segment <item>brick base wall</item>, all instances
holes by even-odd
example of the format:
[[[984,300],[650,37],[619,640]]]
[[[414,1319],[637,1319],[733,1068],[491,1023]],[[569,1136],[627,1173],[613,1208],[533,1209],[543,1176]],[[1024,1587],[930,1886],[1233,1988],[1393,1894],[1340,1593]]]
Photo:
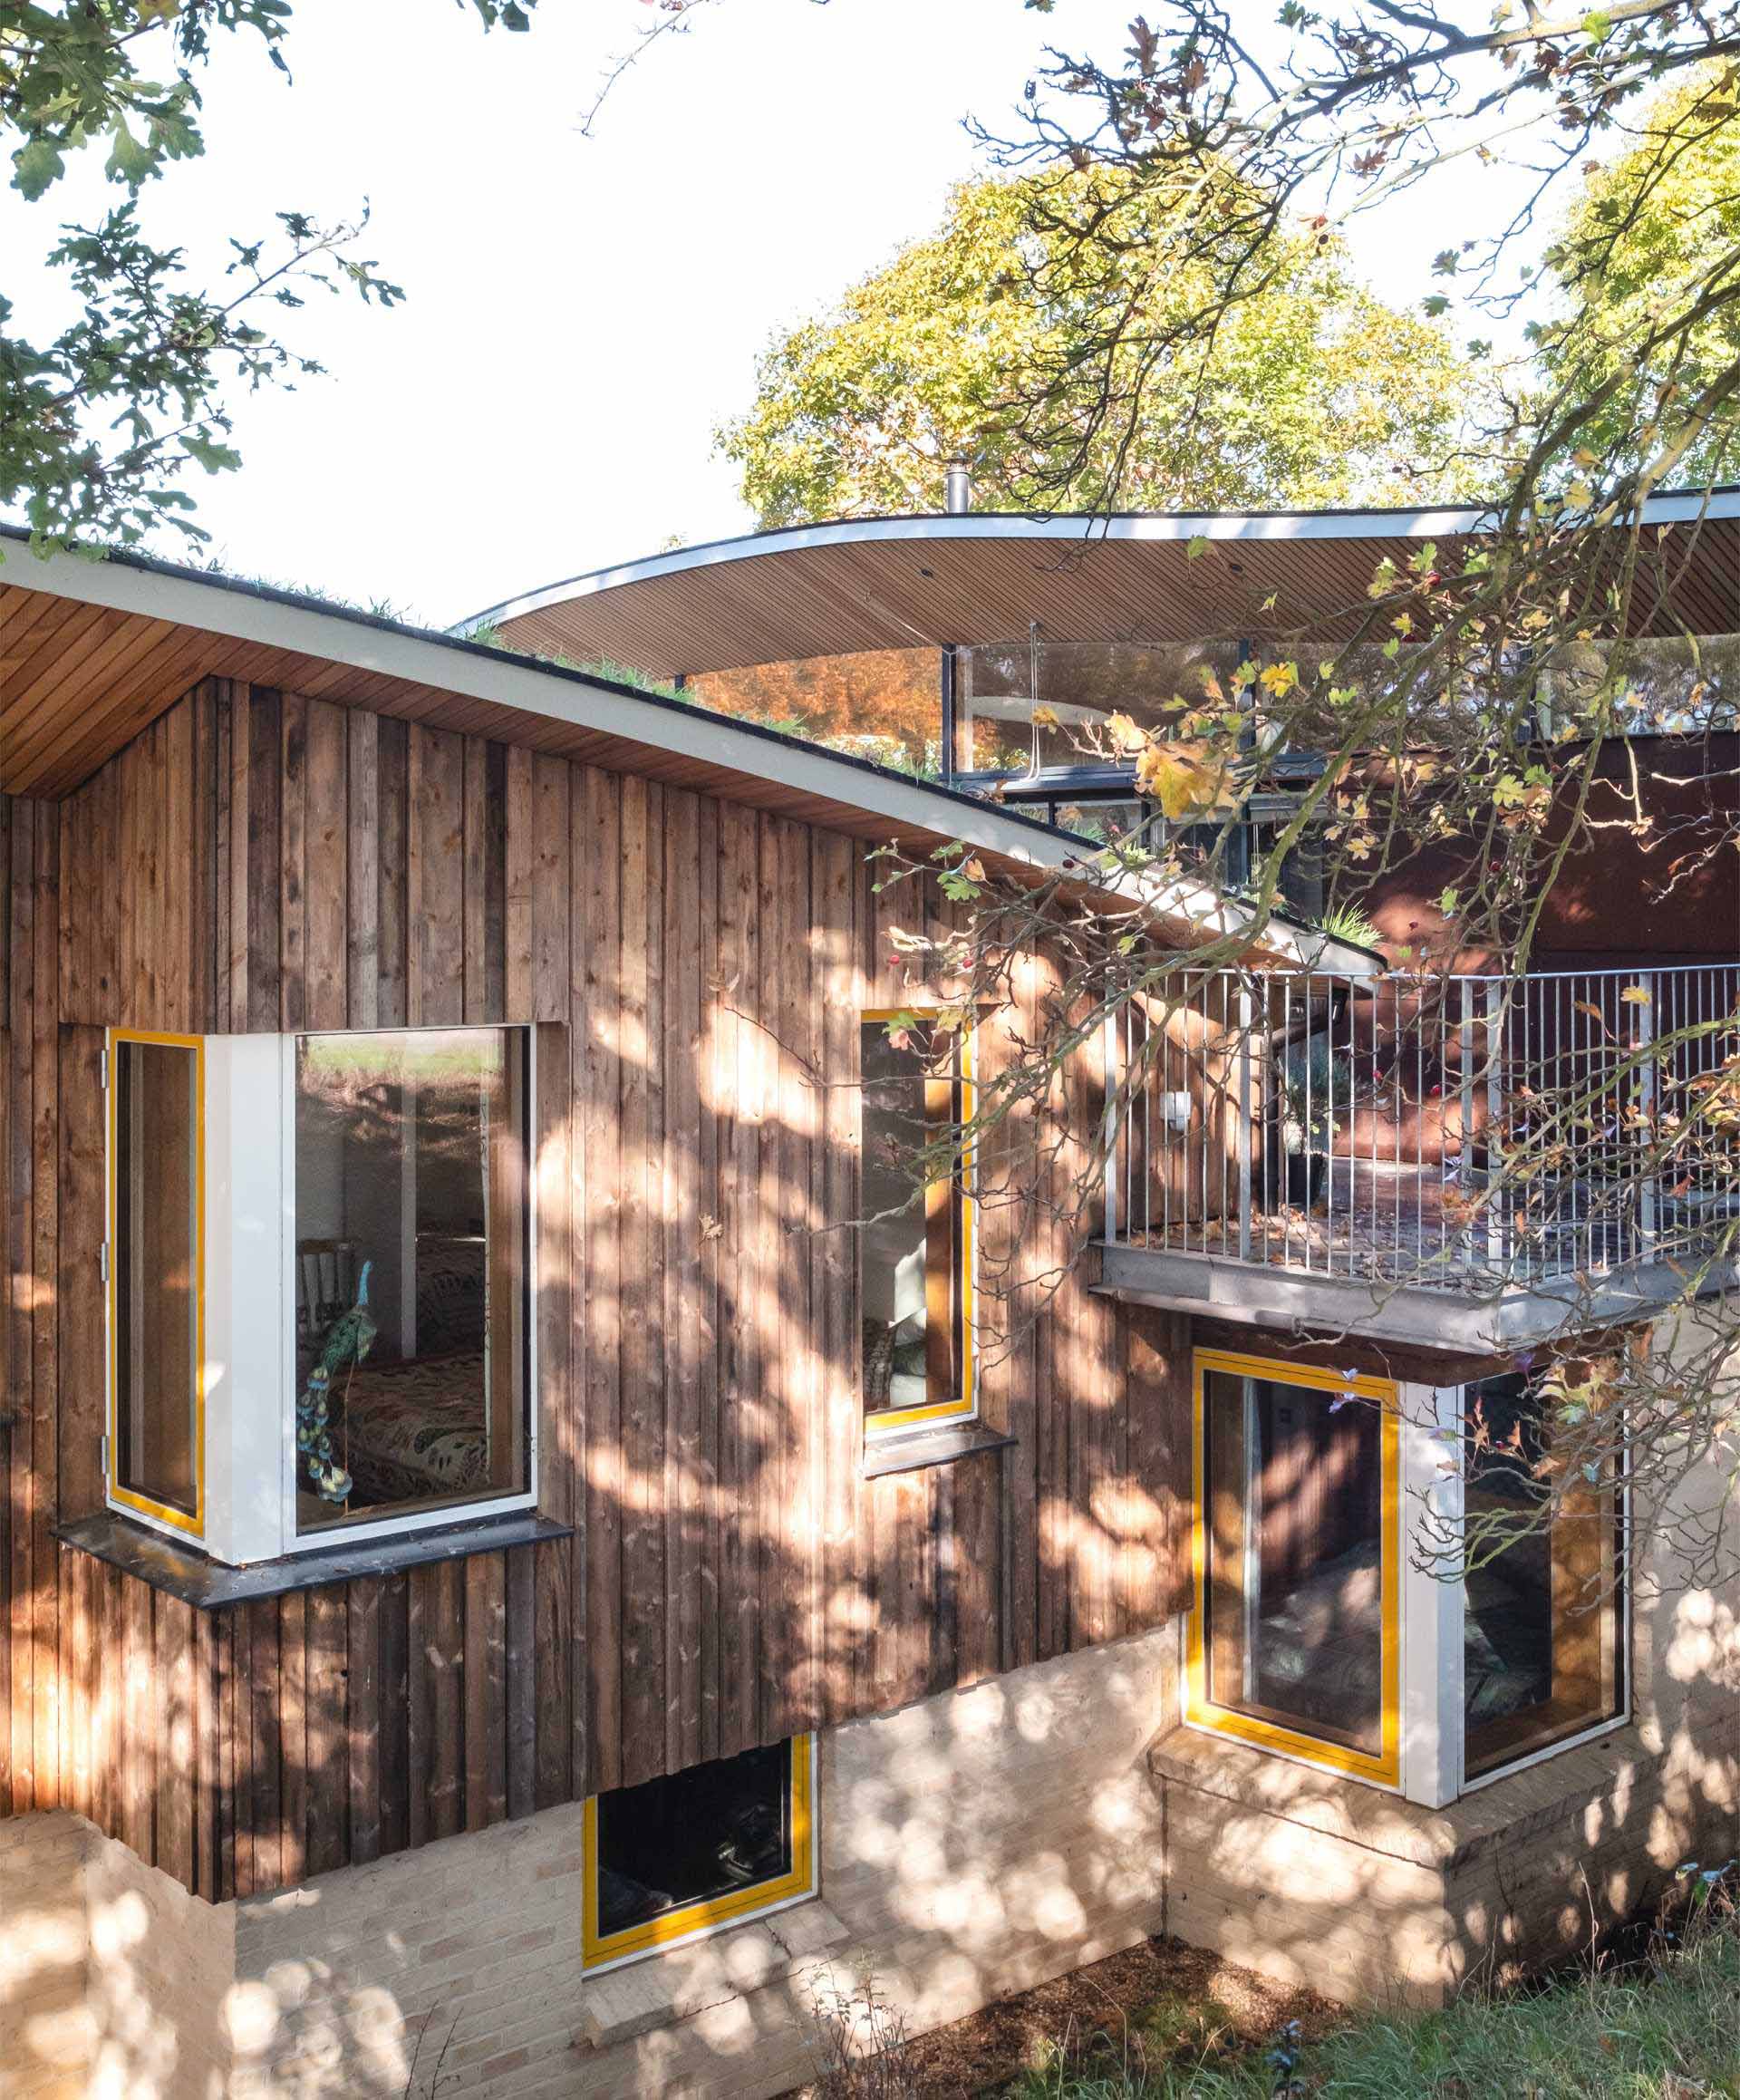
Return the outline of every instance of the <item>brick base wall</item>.
[[[690,1946],[590,1977],[579,1966],[582,1811],[567,1807],[317,1879],[279,1896],[208,1907],[71,1815],[0,1822],[0,2100],[78,2093],[150,2100],[306,2100],[355,2093],[552,2100],[556,2096],[706,2095],[758,2100],[807,2081],[813,2070],[808,2010],[819,1977],[871,1974],[916,2032],[1163,1931],[1339,1997],[1441,2000],[1470,1977],[1555,1958],[1650,1897],[1684,1857],[1730,1857],[1740,1817],[1740,1720],[1703,1647],[1680,1640],[1686,1694],[1673,1709],[1436,1810],[1175,1727],[1177,1633],[1170,1629],[1045,1664],[829,1733],[818,1745],[820,1896]]]
[[[581,1974],[582,1811],[567,1807],[325,1876],[278,1896],[206,1907],[70,1815],[0,1824],[0,1913],[7,1921],[0,2008],[0,2097],[111,2091],[130,2100],[306,2100],[362,2093],[546,2100],[580,2095],[775,2095],[812,2076],[808,2008],[827,1970],[846,1985],[866,1968],[917,2031],[1139,1940],[1160,1927],[1164,1898],[1159,1800],[1145,1763],[1155,1726],[1175,1704],[1174,1629],[1074,1655],[829,1733],[818,1743],[820,1896],[763,1919],[604,1974]]]
[[[1576,1956],[1595,1933],[1647,1910],[1670,1885],[1681,1861],[1732,1859],[1740,1830],[1740,1719],[1731,1712],[1664,1742],[1648,1726],[1631,1727],[1501,1779],[1438,1812],[1180,1727],[1161,1737],[1149,1756],[1168,1831],[1167,1930],[1244,1964],[1351,2001],[1396,1998],[1437,2005],[1471,1979],[1505,1979]]]
[[[60,1811],[0,1821],[0,2100],[39,2100],[39,2096],[103,2095],[123,2100],[217,2100],[226,2088],[231,2053],[226,2025],[227,1997],[235,1970],[236,1923],[233,1908],[207,1905],[80,1817]]]

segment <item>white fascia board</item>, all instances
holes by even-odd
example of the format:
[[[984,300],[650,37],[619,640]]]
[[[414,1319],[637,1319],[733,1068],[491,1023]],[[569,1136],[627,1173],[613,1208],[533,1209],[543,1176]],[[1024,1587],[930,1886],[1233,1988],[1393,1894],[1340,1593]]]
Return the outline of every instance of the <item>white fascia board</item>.
[[[1252,915],[1206,885],[1182,882],[1160,889],[1145,880],[1135,894],[1129,876],[1098,876],[1081,841],[1005,817],[992,802],[943,792],[896,774],[853,763],[800,740],[754,731],[699,707],[643,698],[586,675],[501,652],[165,569],[58,554],[41,558],[22,551],[3,572],[9,584],[416,682],[579,728],[854,808],[898,828],[924,831],[1037,870],[1077,866],[1097,887],[1129,895],[1215,935],[1242,932]],[[1302,938],[1318,965],[1366,975],[1378,965],[1364,949],[1321,942],[1323,937],[1271,919],[1262,938],[1284,960],[1303,960]]]
[[[987,541],[1095,545],[1104,541],[1149,543],[1266,541],[1417,540],[1491,531],[1496,522],[1492,509],[1478,505],[1357,510],[1227,513],[1133,513],[1107,518],[985,513],[825,521],[722,539],[642,557],[557,581],[491,605],[456,623],[451,632],[460,634],[625,585],[784,553],[862,545],[952,543]],[[1642,510],[1645,526],[1740,516],[1740,488],[1649,497]]]

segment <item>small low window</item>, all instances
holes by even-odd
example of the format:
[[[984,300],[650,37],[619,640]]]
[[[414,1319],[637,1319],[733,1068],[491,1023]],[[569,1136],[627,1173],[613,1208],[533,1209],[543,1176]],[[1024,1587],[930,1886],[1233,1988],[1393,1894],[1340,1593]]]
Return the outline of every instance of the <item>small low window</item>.
[[[1517,1373],[1467,1388],[1464,1499],[1469,1536],[1469,1563],[1464,1584],[1464,1729],[1465,1777],[1482,1776],[1619,1717],[1625,1697],[1619,1491],[1613,1478],[1578,1483],[1564,1492],[1550,1525],[1537,1521],[1547,1490],[1540,1469],[1546,1453],[1539,1385]]]
[[[111,1039],[111,1364],[110,1487],[112,1499],[177,1528],[198,1534],[202,1525],[202,1284],[201,1049],[198,1040],[118,1031]]]
[[[585,1809],[584,1956],[589,1967],[638,1956],[809,1894],[813,1890],[811,1738],[805,1736],[591,1798]]]
[[[475,1028],[449,1031],[305,1035],[295,1043],[296,1522],[301,1533],[517,1495],[527,1486],[527,1044],[524,1030]]]
[[[1191,1632],[1191,1717],[1264,1747],[1290,1752],[1378,1782],[1395,1784],[1399,1762],[1398,1420],[1394,1387],[1384,1381],[1203,1352],[1198,1357],[1196,1609]]]
[[[868,1427],[882,1432],[970,1414],[974,1407],[972,1322],[973,1205],[966,1191],[967,1165],[940,1169],[916,1195],[914,1169],[926,1150],[946,1142],[972,1116],[971,1044],[953,1035],[943,1048],[917,1030],[891,1031],[892,1014],[865,1015],[861,1032],[862,1234],[860,1275],[865,1409]]]

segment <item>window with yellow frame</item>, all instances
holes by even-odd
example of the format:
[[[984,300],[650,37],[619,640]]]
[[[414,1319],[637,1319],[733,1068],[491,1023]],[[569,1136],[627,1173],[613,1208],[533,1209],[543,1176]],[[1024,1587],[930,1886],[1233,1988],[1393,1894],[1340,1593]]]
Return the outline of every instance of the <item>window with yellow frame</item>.
[[[1190,1621],[1186,1718],[1257,1747],[1303,1758],[1382,1785],[1398,1784],[1400,1731],[1400,1424],[1397,1389],[1391,1380],[1207,1350],[1196,1353],[1194,1454],[1194,1609]]]
[[[204,1531],[203,1047],[199,1039],[145,1031],[114,1030],[109,1035],[108,1325],[109,1339],[108,1490],[111,1503],[196,1537]]]
[[[815,1891],[813,1738],[807,1735],[588,1799],[585,1812],[584,1961],[589,1969],[630,1960],[809,1896]]]
[[[972,1331],[975,1206],[969,1191],[971,1158],[934,1176],[915,1198],[914,1166],[920,1156],[965,1126],[973,1113],[972,1036],[933,1032],[923,1011],[880,1010],[861,1015],[861,1194],[860,1273],[864,1398],[866,1429],[879,1435],[972,1416],[975,1405]]]

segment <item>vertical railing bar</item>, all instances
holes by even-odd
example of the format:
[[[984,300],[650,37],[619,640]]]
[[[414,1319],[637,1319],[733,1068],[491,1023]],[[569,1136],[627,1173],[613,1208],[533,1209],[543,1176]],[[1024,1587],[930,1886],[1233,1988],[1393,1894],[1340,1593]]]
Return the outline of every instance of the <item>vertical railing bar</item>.
[[[1240,1123],[1241,1141],[1239,1159],[1239,1259],[1247,1264],[1252,1257],[1252,1226],[1253,1120],[1252,1093],[1252,1061],[1251,1040],[1254,1022],[1249,977],[1242,973],[1240,986]]]
[[[1390,1097],[1391,1146],[1390,1166],[1394,1185],[1392,1266],[1395,1274],[1399,1277],[1405,1269],[1403,1199],[1402,1053],[1399,1039],[1399,1002],[1396,980],[1392,977],[1386,980],[1389,1015],[1387,1037],[1392,1050]]]
[[[1425,1186],[1425,1168],[1424,1155],[1426,1121],[1425,1110],[1426,1093],[1424,1081],[1426,1019],[1423,991],[1416,991],[1415,1019],[1416,1053],[1415,1145],[1414,1179],[1416,1195],[1416,1232],[1415,1273],[1417,1278],[1423,1271]]]
[[[1203,1068],[1203,1103],[1213,1106],[1213,1088],[1209,1087],[1209,1029],[1221,1026],[1213,1012],[1213,978],[1205,969],[1203,974],[1203,1031],[1196,1045],[1196,1058]],[[1203,1205],[1196,1219],[1196,1246],[1209,1246],[1209,1127],[1205,1112],[1203,1120]],[[1222,1126],[1226,1123],[1226,1100],[1221,1099]],[[1222,1153],[1226,1150],[1226,1131],[1222,1127]]]
[[[1116,1009],[1107,1016],[1102,1031],[1103,1061],[1103,1081],[1106,1098],[1103,1117],[1106,1157],[1104,1238],[1116,1242],[1118,1213],[1119,1126],[1116,1111],[1119,1063],[1118,1055],[1119,1042],[1118,1014]]]
[[[1486,1024],[1486,1114],[1488,1162],[1485,1188],[1487,1256],[1495,1268],[1503,1258],[1503,1229],[1498,1209],[1504,1196],[1499,1138],[1503,1103],[1500,1063],[1505,1002],[1505,981],[1490,975],[1485,986]]]

